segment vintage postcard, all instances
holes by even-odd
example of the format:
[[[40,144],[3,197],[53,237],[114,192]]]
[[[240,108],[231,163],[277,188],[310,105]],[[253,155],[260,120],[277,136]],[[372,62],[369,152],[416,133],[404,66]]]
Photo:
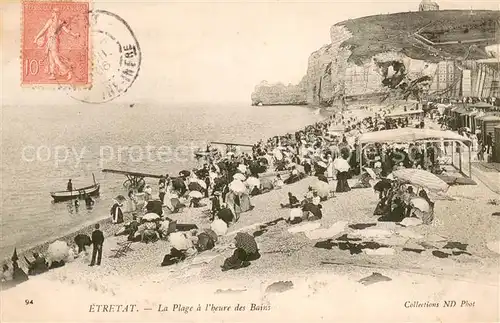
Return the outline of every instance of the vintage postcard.
[[[332,1],[227,1],[23,0],[1,2],[1,49],[2,67],[0,128],[1,152],[0,256],[2,267],[0,298],[1,322],[500,322],[500,9],[498,1],[380,0]]]

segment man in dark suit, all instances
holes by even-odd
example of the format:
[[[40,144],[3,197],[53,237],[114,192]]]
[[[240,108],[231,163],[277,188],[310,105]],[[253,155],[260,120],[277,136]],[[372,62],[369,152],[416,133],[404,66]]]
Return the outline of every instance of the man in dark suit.
[[[92,234],[92,241],[93,247],[92,258],[91,262],[89,266],[93,266],[96,264],[99,266],[101,262],[102,254],[102,248],[104,240],[104,236],[102,231],[99,230],[100,227],[99,224],[95,224],[95,229]],[[97,257],[97,264],[96,261],[96,255]]]

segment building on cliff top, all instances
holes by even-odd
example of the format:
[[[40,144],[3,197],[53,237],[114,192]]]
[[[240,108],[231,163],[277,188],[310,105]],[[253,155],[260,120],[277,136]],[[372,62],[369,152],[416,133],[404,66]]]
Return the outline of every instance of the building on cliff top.
[[[419,6],[419,11],[435,11],[439,10],[439,6],[437,3],[437,2],[429,0],[422,0]]]

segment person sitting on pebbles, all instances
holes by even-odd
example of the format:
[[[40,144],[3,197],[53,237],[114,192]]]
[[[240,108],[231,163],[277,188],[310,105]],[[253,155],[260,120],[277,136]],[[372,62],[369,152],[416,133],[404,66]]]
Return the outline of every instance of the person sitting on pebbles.
[[[277,189],[281,189],[284,185],[284,183],[282,179],[280,174],[278,174],[273,184],[274,188]]]
[[[280,203],[282,204],[280,204],[282,208],[294,208],[300,206],[300,201],[290,192],[288,192],[288,198],[289,202],[286,204]]]
[[[322,210],[322,205],[320,204],[306,203],[302,208],[304,215],[303,219],[307,219],[309,221],[314,221],[318,220],[322,218],[322,213],[321,208]]]
[[[234,215],[232,211],[227,205],[226,203],[222,203],[221,208],[218,212],[216,216],[216,218],[217,218],[223,221],[229,226],[229,224],[233,222],[234,218]]]
[[[300,207],[295,207],[290,210],[290,215],[288,219],[286,219],[286,222],[290,224],[297,224],[302,222],[304,218],[304,212],[302,211]]]

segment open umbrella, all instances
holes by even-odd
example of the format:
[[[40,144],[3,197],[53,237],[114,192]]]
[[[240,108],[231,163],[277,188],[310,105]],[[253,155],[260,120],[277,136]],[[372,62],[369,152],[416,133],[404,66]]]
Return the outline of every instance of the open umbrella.
[[[428,202],[425,199],[421,198],[415,198],[410,201],[410,202],[413,207],[418,209],[423,212],[429,212],[430,210],[430,206]]]
[[[329,131],[328,134],[333,137],[339,137],[343,135],[339,132],[335,131]]]
[[[86,234],[79,234],[75,236],[74,241],[77,246],[90,246],[92,243],[90,236]]]
[[[238,180],[233,180],[229,185],[229,189],[234,192],[237,193],[245,193],[246,191],[246,187],[245,185],[242,181]]]
[[[401,169],[393,172],[392,174],[396,179],[405,183],[409,183],[418,186],[434,191],[447,191],[448,187],[448,184],[435,175],[425,170],[419,169]]]
[[[259,187],[260,185],[260,180],[257,178],[253,177],[249,177],[246,181],[247,184],[251,187]]]
[[[60,241],[59,240],[50,244],[46,253],[46,258],[50,260],[51,262],[53,261],[57,261],[66,260],[66,259],[69,255],[69,248],[66,242]]]
[[[203,198],[203,194],[201,192],[197,191],[191,191],[189,194],[190,197],[195,198]]]
[[[375,180],[377,177],[375,173],[371,168],[365,167],[364,166],[365,171],[369,174],[371,178]]]
[[[200,179],[197,179],[196,182],[202,187],[204,188],[202,189],[206,189],[207,187],[206,182]]]
[[[191,172],[186,170],[183,170],[179,172],[179,175],[185,177],[189,177],[191,174]]]
[[[245,175],[241,174],[242,173],[238,173],[234,175],[233,174],[233,178],[234,180],[245,181],[246,178]]]
[[[150,221],[155,221],[161,218],[160,217],[158,214],[154,213],[149,213],[145,214],[142,218],[142,220],[152,222]]]
[[[327,168],[328,167],[326,163],[322,161],[319,161],[318,163],[317,161],[317,165],[323,168]]]
[[[277,148],[273,150],[273,155],[277,160],[281,160],[283,159],[283,155],[280,149]]]
[[[119,195],[115,197],[115,200],[119,202],[127,201],[126,200],[126,199],[123,195]]]
[[[247,170],[247,166],[243,164],[239,164],[237,168],[241,173],[245,173]]]
[[[188,189],[191,191],[200,191],[198,192],[204,191],[204,188],[199,184],[201,183],[196,182],[192,182],[188,184]]]
[[[255,253],[258,251],[258,247],[254,237],[247,233],[243,232],[238,232],[235,237],[235,246],[244,250],[245,250],[246,253],[251,254]]]
[[[350,167],[349,163],[346,160],[342,158],[336,158],[333,163],[334,163],[334,168],[340,172],[345,172],[349,171]]]
[[[317,192],[319,197],[328,197],[329,193],[331,189],[329,184],[323,181],[318,180],[312,184],[312,186],[313,190]]]

